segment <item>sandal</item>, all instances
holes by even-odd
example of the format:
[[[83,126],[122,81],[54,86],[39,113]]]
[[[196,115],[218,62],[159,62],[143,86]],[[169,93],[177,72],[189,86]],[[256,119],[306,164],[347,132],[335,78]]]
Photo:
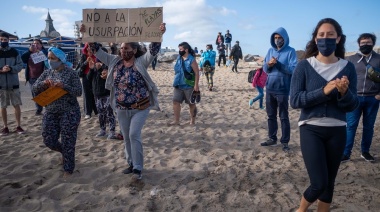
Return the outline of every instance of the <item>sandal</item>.
[[[200,91],[196,91],[195,94],[196,92],[195,102],[198,103],[199,103],[201,99],[201,95]]]
[[[192,91],[192,93],[190,99],[190,104],[195,104],[197,95],[197,92],[196,91]]]

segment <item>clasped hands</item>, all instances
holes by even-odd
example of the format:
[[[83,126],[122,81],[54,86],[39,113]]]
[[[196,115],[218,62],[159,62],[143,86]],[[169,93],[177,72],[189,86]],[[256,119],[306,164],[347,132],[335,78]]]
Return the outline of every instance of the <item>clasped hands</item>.
[[[49,87],[58,87],[63,88],[63,83],[60,81],[55,81],[51,79],[47,79],[44,81],[45,85],[47,85]]]
[[[348,89],[349,84],[349,80],[348,80],[347,76],[343,76],[341,79],[337,78],[334,80],[332,80],[326,84],[326,85],[323,89],[324,94],[327,95],[329,94],[336,88],[341,95],[342,96],[344,96],[346,93]]]

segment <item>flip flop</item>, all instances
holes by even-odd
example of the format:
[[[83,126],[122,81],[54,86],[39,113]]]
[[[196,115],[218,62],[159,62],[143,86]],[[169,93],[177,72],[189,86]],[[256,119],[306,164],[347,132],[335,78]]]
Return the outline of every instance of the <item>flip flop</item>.
[[[192,91],[192,93],[190,99],[190,104],[195,104],[197,95],[197,92],[196,91]]]
[[[200,91],[197,91],[196,94],[195,102],[198,103],[201,101],[201,95]]]

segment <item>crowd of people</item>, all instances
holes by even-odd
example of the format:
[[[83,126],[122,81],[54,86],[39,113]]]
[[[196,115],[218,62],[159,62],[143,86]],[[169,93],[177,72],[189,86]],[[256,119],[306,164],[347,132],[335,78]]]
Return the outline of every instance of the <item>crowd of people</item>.
[[[268,139],[260,144],[264,147],[276,146],[279,140],[285,153],[290,150],[291,135],[288,107],[301,109],[299,120],[301,152],[311,183],[302,195],[298,211],[307,211],[311,204],[317,201],[318,211],[328,211],[333,197],[335,180],[341,163],[350,160],[351,153],[357,128],[362,116],[363,130],[361,142],[361,158],[371,162],[375,160],[370,153],[375,122],[380,100],[380,83],[368,76],[369,68],[380,69],[380,55],[372,50],[376,42],[376,35],[369,33],[362,33],[357,40],[359,52],[345,59],[345,46],[346,38],[340,25],[335,19],[325,18],[318,22],[305,48],[305,56],[299,61],[295,49],[290,46],[290,41],[287,31],[281,27],[275,30],[270,36],[270,46],[261,67],[257,70],[252,80],[252,87],[256,88],[260,95],[248,101],[251,108],[259,100],[259,109],[265,110],[267,115]],[[16,124],[15,133],[24,133],[20,121],[21,113],[20,109],[21,101],[18,74],[25,64],[26,81],[30,84],[32,95],[36,96],[51,87],[59,87],[68,92],[57,100],[47,105],[43,114],[42,133],[43,141],[47,147],[62,154],[62,162],[66,177],[72,174],[75,167],[75,147],[78,127],[81,120],[81,112],[77,97],[84,94],[84,119],[89,119],[93,113],[98,116],[100,130],[96,137],[106,136],[111,139],[117,139],[115,131],[116,119],[119,124],[125,147],[125,155],[128,166],[123,172],[141,180],[144,166],[144,158],[141,132],[150,110],[160,110],[158,102],[158,89],[147,70],[151,64],[155,70],[158,54],[161,48],[161,43],[152,41],[147,48],[134,42],[120,44],[120,50],[112,43],[113,52],[109,53],[98,43],[86,43],[80,63],[74,71],[62,50],[56,47],[44,49],[40,40],[36,39],[24,55],[20,55],[8,45],[9,36],[3,32],[0,36],[0,93],[2,117],[4,126],[1,132],[2,137],[9,134],[6,109],[11,103],[15,110]],[[197,106],[201,98],[199,84],[201,72],[206,76],[209,91],[213,91],[216,55],[212,44],[207,44],[198,65],[196,58],[198,50],[185,41],[178,44],[179,54],[174,66],[173,95],[173,106],[174,120],[168,125],[180,125],[181,103],[189,104],[190,125],[196,124]],[[232,35],[228,30],[224,36],[219,31],[215,43],[219,56],[218,67],[226,65],[226,56],[233,61],[232,71],[237,73],[238,61],[244,57],[238,40],[232,48]],[[42,51],[48,59],[37,63],[31,58],[31,54]],[[36,115],[42,115],[43,108],[36,103]],[[281,125],[281,138],[277,138],[279,117]],[[166,26],[163,22],[159,29],[163,34],[166,30]],[[106,127],[109,123],[109,132],[107,136]],[[80,31],[86,32],[83,24]]]

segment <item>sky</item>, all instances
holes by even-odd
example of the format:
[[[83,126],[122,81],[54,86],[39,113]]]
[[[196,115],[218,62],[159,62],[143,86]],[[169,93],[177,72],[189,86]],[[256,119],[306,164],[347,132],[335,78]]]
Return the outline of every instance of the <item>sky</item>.
[[[163,37],[162,47],[167,47],[178,49],[178,44],[184,41],[188,42],[191,46],[203,50],[207,44],[211,44],[215,47],[216,37],[219,31],[224,35],[228,28],[233,37],[232,42],[239,41],[244,55],[249,54],[265,56],[270,46],[270,35],[279,27],[283,27],[287,30],[290,40],[290,46],[298,50],[304,50],[318,21],[324,18],[333,18],[339,22],[347,38],[346,45],[346,51],[358,51],[358,46],[356,40],[360,34],[366,32],[375,34],[380,40],[380,24],[378,20],[380,4],[380,0],[313,0],[259,0],[160,0],[38,0],[7,0],[2,3],[2,18],[0,29],[15,34],[21,38],[38,35],[44,28],[48,10],[52,18],[55,29],[63,36],[74,37],[74,22],[82,20],[82,9],[103,8],[112,8],[163,7],[163,19],[166,24],[167,30]]]

